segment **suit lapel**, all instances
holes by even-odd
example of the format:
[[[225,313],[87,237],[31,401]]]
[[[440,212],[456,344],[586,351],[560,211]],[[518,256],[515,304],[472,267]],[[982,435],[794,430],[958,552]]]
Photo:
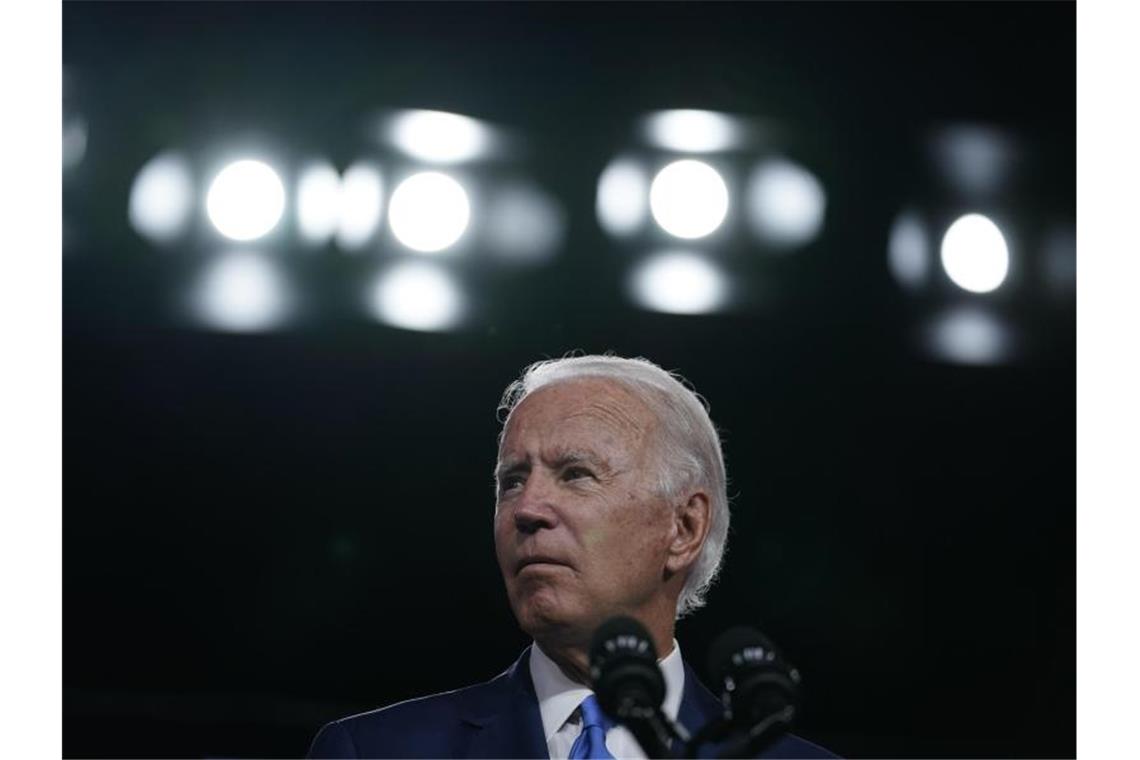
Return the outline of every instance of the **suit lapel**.
[[[685,680],[682,699],[678,714],[678,720],[692,736],[705,726],[723,715],[725,709],[721,703],[700,681],[691,667],[685,662]],[[715,756],[710,745],[703,745],[703,749],[700,753],[701,758]]]
[[[472,694],[465,706],[463,720],[475,728],[469,747],[468,756],[476,758],[549,758],[540,712],[529,669],[530,647],[528,647],[510,669],[488,686],[494,689],[491,693]]]
[[[476,758],[549,758],[540,712],[529,669],[530,651],[529,646],[514,664],[502,675],[480,689],[472,689],[464,703],[463,720],[474,729],[467,755]],[[723,708],[718,699],[700,682],[692,668],[686,662],[683,695],[678,714],[679,722],[692,733],[722,714]]]

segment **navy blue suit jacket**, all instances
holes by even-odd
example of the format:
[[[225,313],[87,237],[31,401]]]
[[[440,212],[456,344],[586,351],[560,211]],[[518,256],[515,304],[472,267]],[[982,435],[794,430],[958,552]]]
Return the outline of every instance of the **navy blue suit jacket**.
[[[413,700],[332,722],[323,727],[314,739],[308,757],[317,758],[549,758],[540,711],[529,668],[529,647],[509,669],[490,681],[454,691]],[[693,732],[722,714],[722,705],[699,681],[686,663],[684,690],[678,717],[680,723]],[[786,735],[759,756],[766,758],[834,758],[833,754],[796,736]]]

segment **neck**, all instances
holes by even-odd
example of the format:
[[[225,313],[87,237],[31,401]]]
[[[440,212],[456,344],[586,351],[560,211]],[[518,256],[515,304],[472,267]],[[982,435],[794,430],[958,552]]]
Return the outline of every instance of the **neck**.
[[[541,647],[543,652],[557,665],[562,673],[572,681],[588,686],[590,684],[588,655],[585,650],[577,647],[567,648],[542,642],[536,642]]]

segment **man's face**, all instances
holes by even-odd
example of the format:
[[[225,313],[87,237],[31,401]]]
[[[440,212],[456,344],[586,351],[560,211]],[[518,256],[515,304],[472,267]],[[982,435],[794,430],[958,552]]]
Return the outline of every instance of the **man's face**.
[[[635,614],[662,604],[663,580],[672,519],[667,502],[654,494],[656,421],[646,405],[611,380],[588,378],[555,383],[529,395],[511,412],[499,452],[495,534],[497,556],[512,609],[522,629],[535,638],[583,639],[612,614]]]

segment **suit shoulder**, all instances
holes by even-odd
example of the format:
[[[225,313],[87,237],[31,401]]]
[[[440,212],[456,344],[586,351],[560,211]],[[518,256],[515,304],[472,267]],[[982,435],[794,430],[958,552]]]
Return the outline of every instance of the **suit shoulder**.
[[[770,747],[760,754],[760,758],[786,758],[790,760],[822,760],[840,757],[828,750],[810,741],[791,734],[786,734],[779,739]]]
[[[456,743],[465,738],[465,716],[469,705],[478,702],[481,696],[496,687],[498,679],[450,691],[412,699],[338,719],[322,727],[311,745],[308,758],[395,757],[444,757],[454,755]]]
[[[366,726],[381,726],[389,724],[405,726],[408,721],[414,722],[425,717],[430,717],[434,720],[438,720],[443,716],[450,714],[458,714],[459,706],[464,693],[479,686],[471,686],[463,688],[411,699],[345,717],[333,722],[340,724],[344,727],[356,729]]]
[[[460,723],[459,694],[467,689],[462,689],[412,699],[369,711],[344,717],[325,725],[314,740],[309,754],[310,758],[327,757],[334,758],[357,757],[418,756],[423,752],[431,753],[431,748],[445,737],[444,726],[456,726]],[[435,753],[442,757],[444,752]]]

